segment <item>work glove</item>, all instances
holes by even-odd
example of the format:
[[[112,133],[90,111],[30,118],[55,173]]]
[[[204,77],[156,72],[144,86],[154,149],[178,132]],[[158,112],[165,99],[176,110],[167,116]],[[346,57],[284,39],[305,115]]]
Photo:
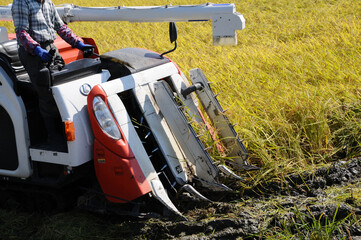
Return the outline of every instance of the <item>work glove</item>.
[[[77,46],[76,44],[76,48],[78,48],[80,50],[84,51],[88,49],[94,49],[95,47],[95,46],[87,44],[82,43],[84,42],[78,41]]]
[[[38,46],[34,49],[34,53],[39,56],[42,60],[42,61],[47,62],[53,61],[52,60],[53,56],[47,51],[39,46]]]
[[[82,43],[84,42],[78,41],[77,45],[76,46],[79,50],[83,51],[83,54],[85,58],[91,56],[93,53],[95,46],[87,44]]]

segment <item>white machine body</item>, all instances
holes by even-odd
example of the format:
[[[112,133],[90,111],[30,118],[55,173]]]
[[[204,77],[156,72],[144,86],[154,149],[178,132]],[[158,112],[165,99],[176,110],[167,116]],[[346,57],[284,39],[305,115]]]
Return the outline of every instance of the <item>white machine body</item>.
[[[228,164],[239,170],[252,170],[257,169],[247,163],[248,154],[212,91],[204,74],[200,69],[193,69],[190,73],[192,85],[178,67],[169,59],[163,56],[171,51],[160,55],[149,50],[134,48],[121,49],[98,55],[93,53],[93,58],[79,58],[78,52],[71,52],[76,61],[71,61],[62,68],[44,67],[49,83],[46,87],[53,95],[61,120],[58,124],[63,130],[60,144],[48,142],[39,126],[41,119],[37,95],[24,68],[19,60],[16,39],[9,40],[7,29],[0,26],[0,128],[2,132],[0,136],[0,182],[25,182],[30,186],[41,187],[48,194],[46,187],[67,189],[84,188],[84,182],[89,181],[96,187],[83,196],[91,209],[100,209],[91,205],[94,196],[87,197],[96,191],[108,201],[99,207],[107,207],[108,202],[132,204],[148,195],[158,200],[165,208],[178,215],[182,216],[172,201],[181,191],[186,191],[200,199],[209,201],[197,191],[194,186],[205,188],[211,191],[230,191],[231,189],[219,182],[220,172],[236,179],[241,178],[224,165],[213,161],[192,123],[197,122],[213,133],[212,138],[217,142],[216,132],[226,149],[228,159],[234,160]],[[207,4],[198,5],[134,7],[113,7],[91,8],[66,4],[56,7],[59,14],[65,22],[83,21],[118,21],[143,22],[212,21],[214,45],[237,45],[237,30],[245,28],[245,21],[242,15],[237,12],[234,4]],[[11,6],[0,6],[0,20],[12,21]],[[171,42],[176,41],[176,26],[170,23]],[[59,51],[69,48],[64,42],[56,42]],[[201,107],[208,116],[213,127],[204,118]],[[15,191],[23,191],[16,185],[7,184]],[[221,143],[216,144],[218,149],[222,149]]]

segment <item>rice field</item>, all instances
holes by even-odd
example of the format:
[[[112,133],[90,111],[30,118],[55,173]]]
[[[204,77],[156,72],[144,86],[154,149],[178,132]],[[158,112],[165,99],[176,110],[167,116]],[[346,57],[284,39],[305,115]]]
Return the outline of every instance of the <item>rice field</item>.
[[[167,56],[173,59],[187,76],[190,69],[199,67],[204,71],[216,93],[220,93],[219,100],[233,123],[250,154],[250,162],[261,167],[260,171],[249,173],[245,184],[240,189],[256,187],[274,180],[282,182],[285,174],[314,169],[341,159],[349,159],[361,155],[361,0],[234,0],[238,12],[242,13],[246,20],[246,29],[237,32],[238,46],[212,47],[212,30],[210,22],[177,23],[178,31],[178,49]],[[0,239],[128,239],[136,234],[136,239],[152,239],[152,229],[168,232],[168,224],[151,219],[146,222],[93,215],[75,210],[50,216],[33,213],[24,213],[0,209]],[[169,42],[167,23],[91,22],[69,23],[70,28],[79,36],[94,38],[101,53],[127,47],[139,47],[164,52],[174,47]],[[275,226],[249,238],[263,239],[293,239],[296,235],[303,239],[332,239],[322,234],[342,229],[347,218],[351,219],[349,226],[356,222],[360,228],[360,216],[354,213],[339,222],[322,225],[319,218],[314,217],[312,226],[295,224],[298,230],[304,228],[307,234],[294,235],[293,225]],[[234,218],[241,221],[249,210],[252,217],[261,211],[260,218],[282,211],[282,204],[277,204],[276,193],[273,200],[261,199],[235,201],[239,208],[224,215],[209,213],[213,208],[195,209],[187,213],[191,218],[208,213],[197,222],[205,223],[207,219],[212,222],[214,218]],[[171,0],[167,1],[153,0],[148,1],[138,0],[129,1],[109,0],[88,1],[82,0],[52,0],[56,4],[71,3],[81,6],[124,6],[201,4],[205,1]],[[344,199],[354,199],[355,206],[360,202],[359,181],[345,186],[327,189],[327,196],[337,202],[348,202]],[[14,32],[13,22],[1,22],[10,32]],[[0,5],[10,4],[12,0],[0,0]],[[301,198],[293,204],[298,212],[297,204],[306,200]],[[218,0],[214,3],[228,3],[232,1]],[[212,237],[216,229],[206,235]],[[214,153],[213,158],[223,157]],[[190,226],[187,232],[194,232]]]
[[[250,162],[262,167],[260,171],[249,176],[251,185],[260,181],[280,178],[283,174],[308,169],[340,159],[348,159],[361,154],[361,105],[361,67],[361,0],[234,0],[237,11],[243,14],[246,20],[246,29],[237,32],[238,46],[216,47],[212,46],[212,30],[210,22],[178,23],[178,50],[167,55],[174,60],[187,76],[190,69],[198,67],[202,69],[210,81],[215,92],[220,93],[219,99],[233,123],[237,124],[236,129],[250,153]],[[79,36],[94,38],[101,53],[125,47],[139,47],[161,52],[167,51],[173,47],[169,42],[167,23],[92,22],[69,23],[70,28]],[[201,4],[206,2],[200,1],[172,0],[168,2],[156,0],[148,1],[125,1],[109,0],[89,1],[81,0],[65,1],[53,0],[55,4],[71,3],[81,6],[123,6]],[[12,23],[8,22],[4,24],[10,32],[14,31]],[[0,5],[7,5],[13,1],[1,0]],[[215,3],[227,3],[231,1],[220,0]]]

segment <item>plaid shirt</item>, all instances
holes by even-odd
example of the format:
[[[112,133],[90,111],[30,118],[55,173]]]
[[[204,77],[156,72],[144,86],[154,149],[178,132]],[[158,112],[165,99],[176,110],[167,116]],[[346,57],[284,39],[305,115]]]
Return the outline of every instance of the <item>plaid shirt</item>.
[[[72,46],[75,47],[80,38],[75,35],[64,23],[57,12],[54,5],[51,0],[43,0],[42,4],[40,0],[14,0],[12,6],[12,14],[18,43],[25,48],[28,52],[33,53],[35,48],[41,44],[38,43],[49,41],[54,41],[56,38],[56,33]]]

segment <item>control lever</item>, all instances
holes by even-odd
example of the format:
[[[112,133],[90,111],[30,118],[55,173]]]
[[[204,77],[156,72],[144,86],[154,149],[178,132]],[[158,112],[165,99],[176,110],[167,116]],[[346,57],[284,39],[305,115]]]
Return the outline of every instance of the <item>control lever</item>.
[[[42,68],[44,69],[40,70],[40,73],[42,77],[43,81],[45,81],[48,87],[50,92],[50,86],[53,86],[53,79],[52,74],[54,67],[55,69],[54,62],[54,57],[56,52],[56,48],[52,48],[49,50],[49,54],[52,55],[52,59],[49,63],[48,61],[46,68]]]
[[[48,63],[47,68],[51,68],[49,67],[53,64],[54,60],[54,57],[56,50],[55,48],[51,48],[49,51],[49,54],[52,55],[53,59],[52,57],[52,60]]]
[[[98,54],[94,52],[94,47],[95,49],[94,45],[92,48],[88,48],[83,51],[83,58],[88,58],[92,56],[93,55],[99,57],[99,56]]]

